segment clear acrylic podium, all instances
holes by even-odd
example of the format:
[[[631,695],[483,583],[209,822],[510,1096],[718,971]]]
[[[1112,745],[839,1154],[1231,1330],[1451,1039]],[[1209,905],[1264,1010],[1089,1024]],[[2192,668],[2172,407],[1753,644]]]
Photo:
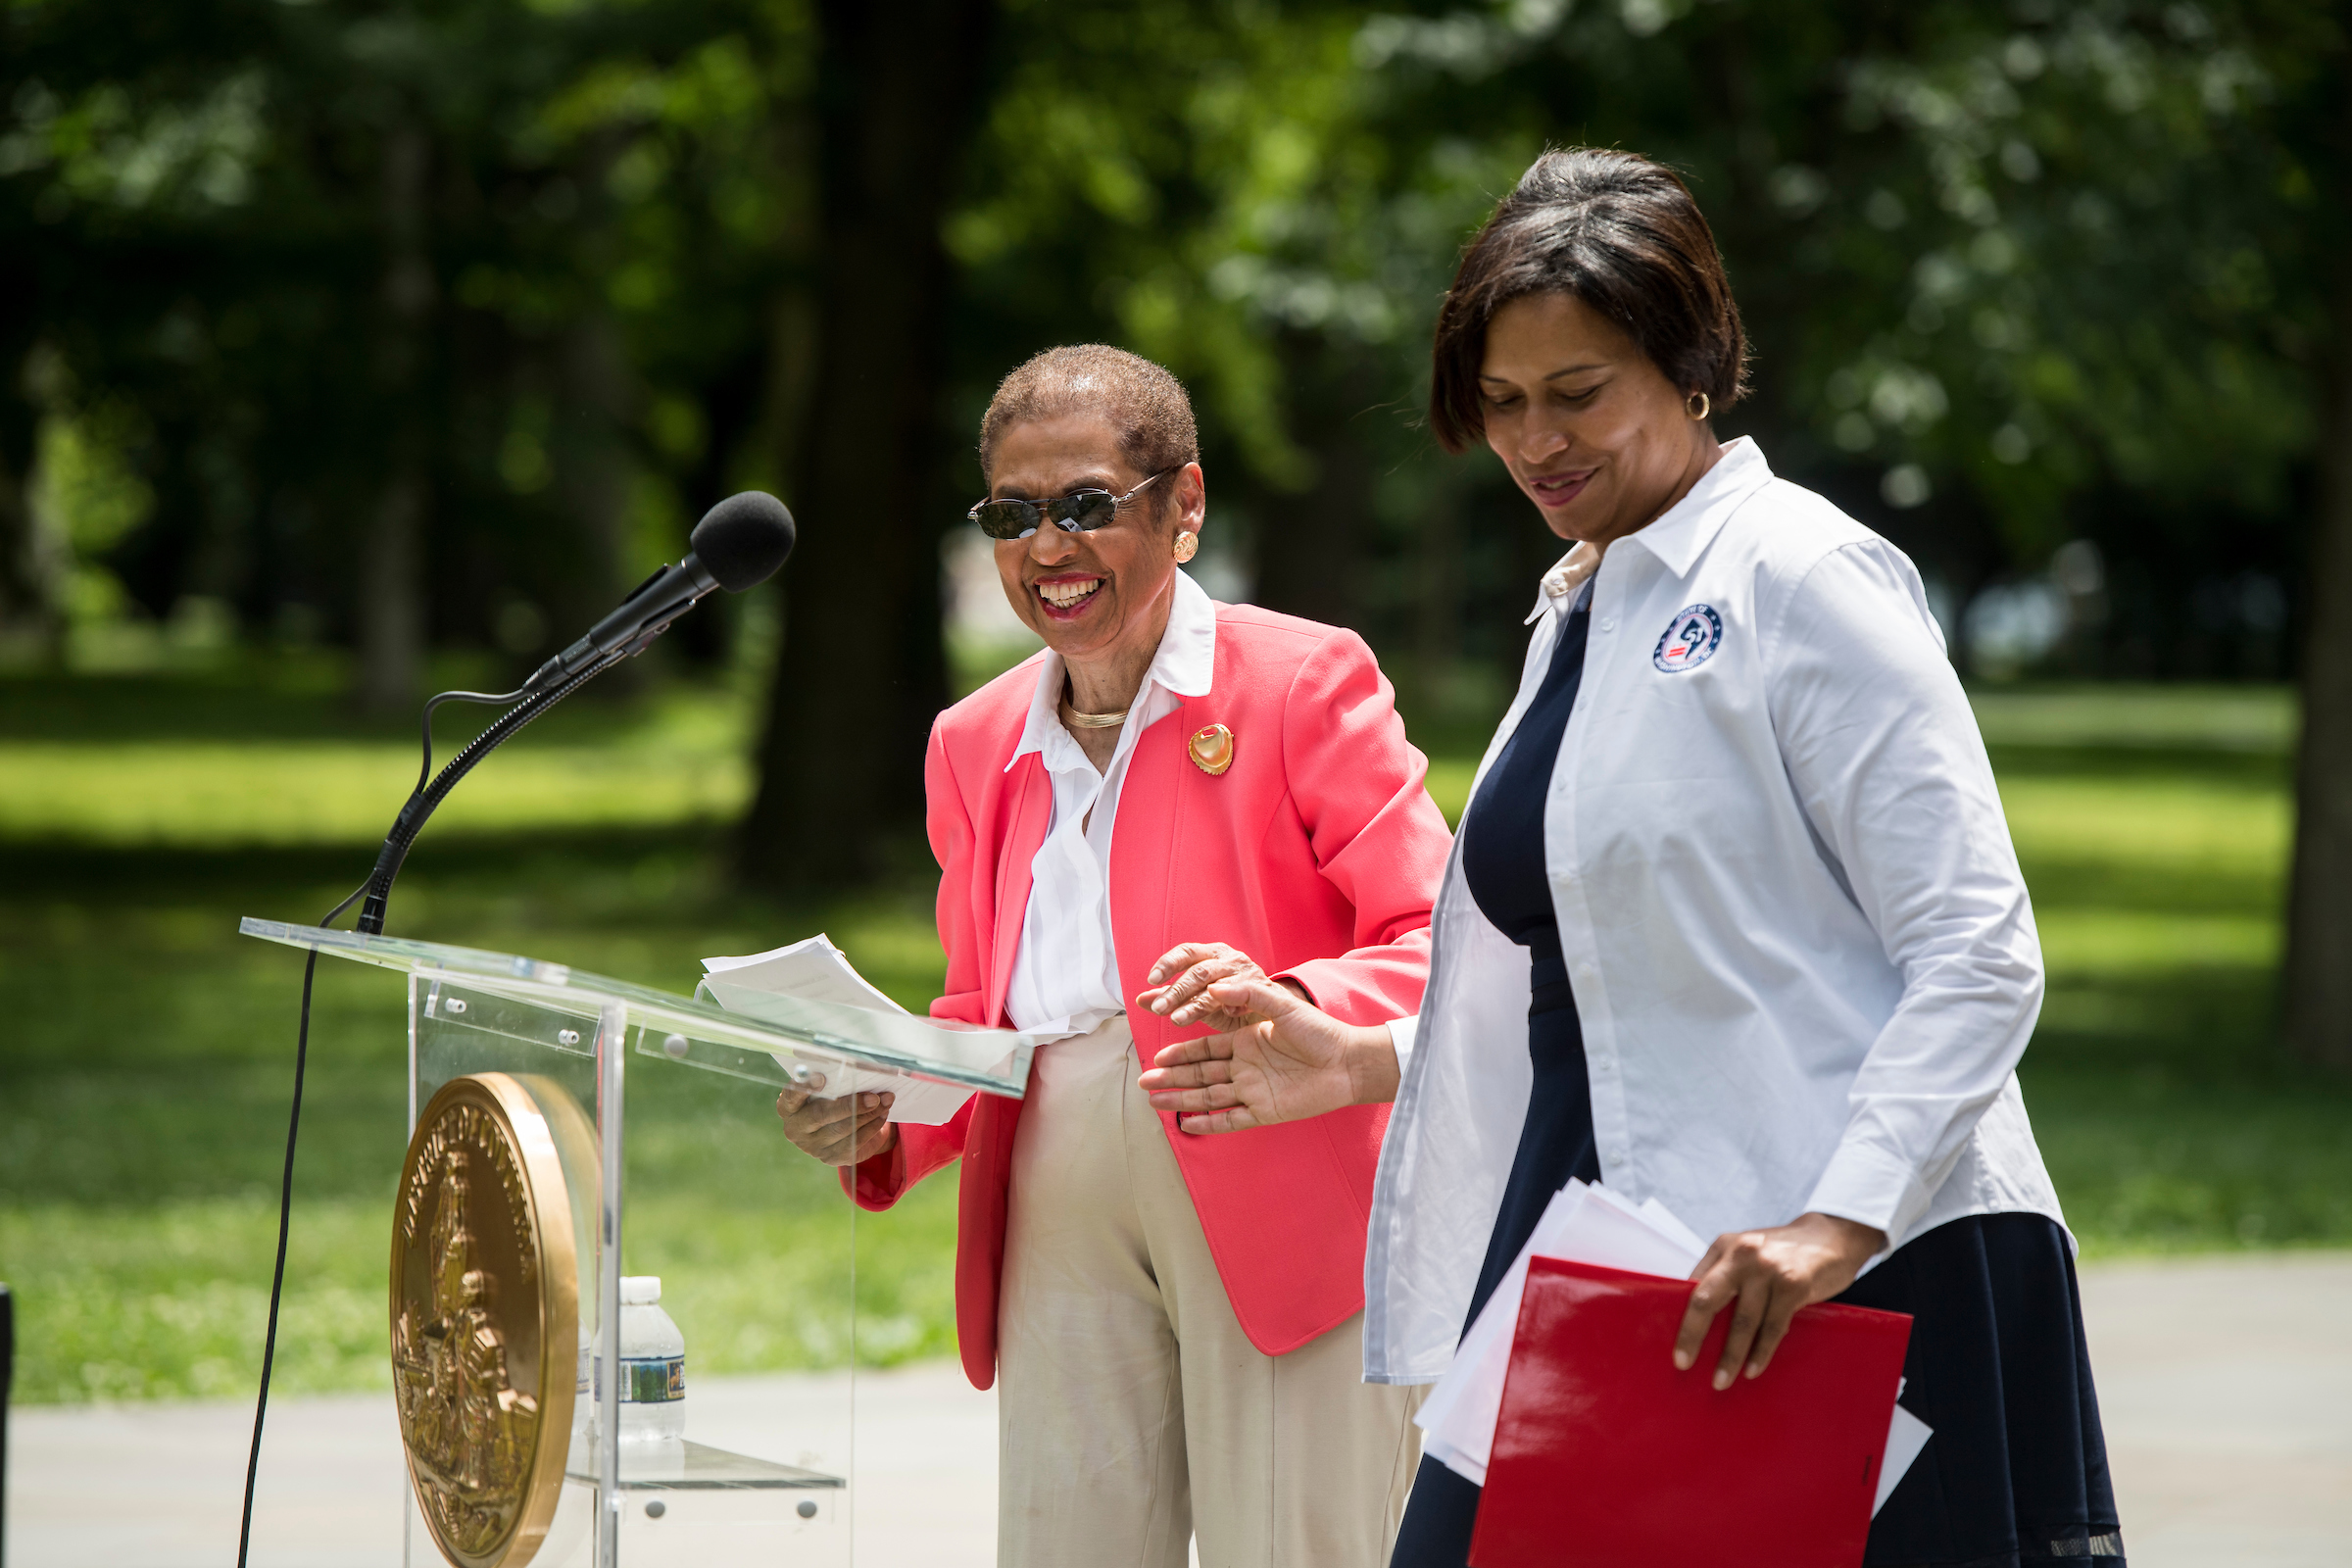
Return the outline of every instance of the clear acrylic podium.
[[[545,1288],[525,1291],[459,1263],[447,1265],[448,1330],[434,1344],[497,1345],[501,1327],[473,1328],[503,1310],[505,1362],[483,1372],[475,1355],[447,1410],[473,1420],[482,1434],[463,1486],[412,1453],[404,1564],[511,1568],[727,1568],[747,1564],[846,1568],[854,1562],[858,1215],[834,1173],[789,1145],[774,1115],[778,1091],[952,1090],[1021,1096],[1034,1038],[784,997],[730,998],[731,1009],[527,957],[247,917],[243,934],[406,974],[410,1132],[427,1109],[487,1082],[546,1112],[515,1117],[514,1137],[561,1174],[568,1215],[549,1217],[544,1234],[570,1240],[546,1251]],[[662,1302],[686,1332],[685,1439],[628,1443],[617,1325],[622,1275],[664,1275]],[[500,1463],[516,1451],[513,1432],[544,1417],[537,1453],[564,1452],[559,1478],[551,1457],[538,1464],[538,1525],[476,1552],[444,1548],[454,1486],[485,1538],[497,1533]],[[535,1377],[518,1299],[527,1296],[576,1311],[576,1379]],[[699,1405],[697,1368],[710,1360],[782,1361],[816,1370]],[[392,1310],[397,1383],[416,1326]],[[886,1343],[906,1324],[868,1312],[867,1333]],[[441,1511],[430,1524],[416,1490],[431,1484]],[[396,1277],[404,1232],[390,1215]],[[474,1183],[498,1179],[477,1153]]]

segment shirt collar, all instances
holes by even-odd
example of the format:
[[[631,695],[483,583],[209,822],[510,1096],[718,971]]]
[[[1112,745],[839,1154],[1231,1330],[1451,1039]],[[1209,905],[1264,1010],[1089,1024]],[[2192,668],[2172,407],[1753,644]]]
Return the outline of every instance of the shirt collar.
[[[1619,543],[1641,543],[1677,577],[1685,576],[1739,506],[1774,477],[1767,462],[1752,437],[1741,436],[1724,446],[1722,457],[1693,486],[1684,498],[1652,523]]]
[[[1619,542],[1640,541],[1678,577],[1685,575],[1739,504],[1772,478],[1772,471],[1752,438],[1741,436],[1725,445],[1722,457],[1674,507],[1648,525]],[[1542,576],[1539,595],[1524,623],[1532,624],[1552,609],[1571,613],[1577,601],[1577,590],[1591,580],[1601,557],[1581,541]]]
[[[1601,558],[1589,544],[1579,542],[1544,574],[1538,598],[1524,624],[1531,624],[1555,608],[1564,613],[1572,612],[1582,587],[1589,583]]]
[[[1213,684],[1216,621],[1215,603],[1181,567],[1176,572],[1169,621],[1147,677],[1178,697],[1207,696]]]
[[[1216,603],[1180,567],[1175,574],[1168,624],[1130,710],[1141,708],[1153,683],[1180,699],[1207,695],[1213,684],[1216,624]],[[1059,655],[1048,649],[1044,655],[1022,734],[1005,770],[1031,752],[1043,754],[1054,739],[1069,739],[1057,713],[1067,667]]]

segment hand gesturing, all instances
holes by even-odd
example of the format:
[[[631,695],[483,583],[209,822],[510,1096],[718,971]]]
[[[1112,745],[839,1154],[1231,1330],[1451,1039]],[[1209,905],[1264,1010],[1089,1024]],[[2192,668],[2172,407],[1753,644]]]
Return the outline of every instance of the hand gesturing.
[[[1236,1020],[1238,1028],[1163,1048],[1140,1080],[1155,1108],[1178,1113],[1180,1130],[1193,1133],[1231,1132],[1305,1118],[1354,1103],[1393,1100],[1398,1075],[1394,1046],[1386,1027],[1343,1024],[1293,991],[1260,979],[1218,980],[1206,986],[1189,1010],[1213,1021]]]
[[[1180,1026],[1202,1024],[1219,1031],[1238,1029],[1258,1018],[1224,1010],[1207,996],[1208,989],[1219,982],[1266,982],[1268,977],[1255,959],[1223,943],[1183,943],[1161,956],[1147,975],[1152,987],[1137,995],[1137,1004]],[[1303,1001],[1306,994],[1292,981],[1282,983]]]

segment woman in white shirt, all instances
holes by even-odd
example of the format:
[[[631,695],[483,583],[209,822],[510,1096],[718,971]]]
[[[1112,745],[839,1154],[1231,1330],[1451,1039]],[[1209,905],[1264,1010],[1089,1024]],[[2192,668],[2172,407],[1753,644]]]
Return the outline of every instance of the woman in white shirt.
[[[1903,1402],[1936,1434],[1873,1523],[1867,1564],[2012,1564],[2123,1555],[2067,1235],[2014,1078],[2043,993],[2038,940],[1984,750],[1910,561],[1820,497],[1775,477],[1751,439],[1718,444],[1710,420],[1743,392],[1743,331],[1708,226],[1675,174],[1633,154],[1577,149],[1540,158],[1467,250],[1436,333],[1433,425],[1451,451],[1483,438],[1570,552],[1543,580],[1523,681],[1480,770],[1434,916],[1433,969],[1420,1016],[1380,1029],[1339,1025],[1290,996],[1237,981],[1210,986],[1204,1004],[1269,1021],[1163,1051],[1146,1085],[1194,1131],[1234,1131],[1361,1092],[1367,1059],[1403,1059],[1369,1228],[1365,1373],[1374,1384],[1433,1382],[1555,1191],[1572,1176],[1661,1202],[1713,1243],[1676,1344],[1657,1351],[1719,1387],[1763,1373],[1797,1307],[1832,1298],[1914,1315]],[[1400,1568],[1463,1564],[1480,1494],[1470,1482],[1425,1459],[1393,1561]],[[1693,1367],[1706,1329],[1729,1306],[1734,1319],[1719,1362]]]

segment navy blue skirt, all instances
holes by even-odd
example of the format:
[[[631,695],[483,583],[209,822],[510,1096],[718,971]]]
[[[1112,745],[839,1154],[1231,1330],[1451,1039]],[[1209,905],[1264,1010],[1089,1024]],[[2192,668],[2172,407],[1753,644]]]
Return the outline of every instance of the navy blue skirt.
[[[2006,1568],[2089,1558],[2119,1568],[2124,1556],[2070,1250],[2060,1228],[2044,1216],[2013,1213],[1958,1219],[1912,1239],[1837,1299],[1913,1316],[1902,1403],[1936,1432],[1873,1523],[1864,1559],[1867,1568]],[[1597,1181],[1588,1083],[1577,1014],[1562,986],[1529,1021],[1535,1091],[1469,1315],[1472,1321],[1532,1233],[1551,1196],[1572,1176]],[[1481,1490],[1430,1457],[1419,1467],[1391,1568],[1465,1568]]]

